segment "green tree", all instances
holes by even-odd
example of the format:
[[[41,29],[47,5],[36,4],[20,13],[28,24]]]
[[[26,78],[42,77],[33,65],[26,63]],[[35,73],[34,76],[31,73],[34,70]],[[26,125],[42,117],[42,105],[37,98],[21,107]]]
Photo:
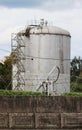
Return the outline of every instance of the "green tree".
[[[71,91],[73,91],[76,92],[74,91],[78,92],[82,92],[82,60],[79,56],[78,58],[76,57],[75,56],[73,60],[72,58],[71,65]]]
[[[6,57],[6,58],[4,62],[4,78],[6,82],[6,86],[7,84],[6,89],[13,89],[11,88],[12,74],[12,58],[13,57],[10,56]]]
[[[76,56],[72,59],[71,64],[71,76],[79,76],[82,70],[82,61],[80,57],[77,58]]]
[[[12,73],[12,59],[11,54],[9,57],[8,55],[5,59],[4,63],[2,63],[4,64],[0,63],[0,89],[13,89],[11,87]]]
[[[4,64],[2,63],[0,63],[0,89],[4,89],[4,87],[6,84],[5,80],[4,79]]]

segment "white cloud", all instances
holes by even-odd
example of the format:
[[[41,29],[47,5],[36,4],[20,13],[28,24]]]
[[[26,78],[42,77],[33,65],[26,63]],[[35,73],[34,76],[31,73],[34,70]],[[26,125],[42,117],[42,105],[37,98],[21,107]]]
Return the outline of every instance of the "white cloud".
[[[75,9],[76,8],[77,9],[82,8],[82,0],[44,0],[42,8],[45,10],[52,11],[64,11],[70,9]]]

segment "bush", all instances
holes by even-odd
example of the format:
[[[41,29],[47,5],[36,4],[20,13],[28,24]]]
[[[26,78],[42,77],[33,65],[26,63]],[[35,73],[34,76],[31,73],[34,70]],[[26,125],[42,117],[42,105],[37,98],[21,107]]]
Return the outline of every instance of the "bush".
[[[82,83],[72,82],[70,88],[72,93],[73,92],[82,92]]]

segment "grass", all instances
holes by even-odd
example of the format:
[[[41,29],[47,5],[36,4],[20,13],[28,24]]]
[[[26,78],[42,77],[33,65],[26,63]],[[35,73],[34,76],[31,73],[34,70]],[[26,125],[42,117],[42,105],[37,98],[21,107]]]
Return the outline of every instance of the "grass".
[[[64,93],[60,95],[62,96],[82,96],[82,92],[70,92],[68,93]]]
[[[30,91],[32,92],[24,91],[10,90],[0,90],[0,96],[46,96],[46,92],[40,93],[42,92],[34,92]],[[70,87],[71,91],[72,92],[66,93],[61,94],[61,96],[82,96],[82,83],[72,82]]]
[[[46,95],[45,91],[44,93],[38,92],[31,92],[23,91],[9,90],[0,90],[0,96],[45,96]]]

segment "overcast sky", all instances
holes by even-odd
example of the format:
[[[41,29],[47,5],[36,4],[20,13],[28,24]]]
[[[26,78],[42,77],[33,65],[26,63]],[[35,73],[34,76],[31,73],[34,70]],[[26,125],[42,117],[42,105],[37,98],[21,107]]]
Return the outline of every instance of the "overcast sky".
[[[0,59],[1,59],[5,58],[3,57],[9,55],[11,51],[11,33],[16,32],[24,28],[34,20],[34,21],[43,18],[48,21],[49,21],[49,24],[57,26],[65,29],[69,31],[71,35],[71,58],[73,58],[75,56],[81,56],[82,58],[82,0],[0,0]]]

